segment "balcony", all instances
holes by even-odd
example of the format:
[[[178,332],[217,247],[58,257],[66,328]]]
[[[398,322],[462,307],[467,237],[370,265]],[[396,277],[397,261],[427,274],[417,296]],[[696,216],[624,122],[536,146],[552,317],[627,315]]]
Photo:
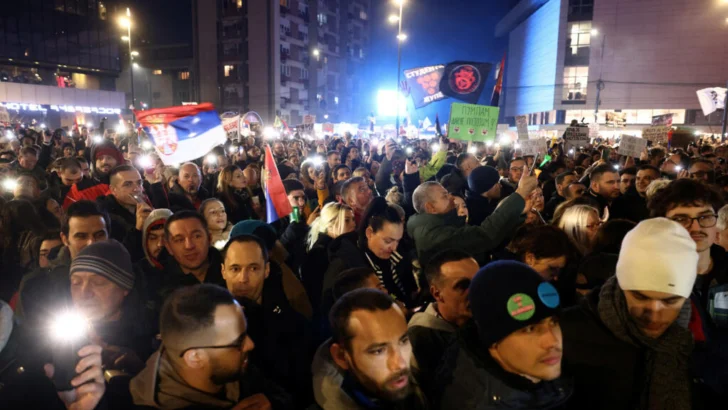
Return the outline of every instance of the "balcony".
[[[287,51],[281,51],[280,55],[280,59],[282,63],[283,63],[289,59],[291,57],[290,52],[291,51],[285,52]]]

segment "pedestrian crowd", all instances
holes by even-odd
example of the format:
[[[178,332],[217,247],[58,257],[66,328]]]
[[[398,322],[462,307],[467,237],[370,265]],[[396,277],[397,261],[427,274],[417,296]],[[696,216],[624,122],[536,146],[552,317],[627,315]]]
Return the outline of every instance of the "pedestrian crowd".
[[[440,136],[432,140],[343,135],[232,138],[196,161],[166,167],[145,135],[118,133],[101,125],[99,130],[6,128],[0,144],[0,408],[137,409],[531,409],[705,409],[726,405],[728,384],[728,143],[704,137],[684,147],[649,146],[639,158],[620,156],[619,141],[598,138],[586,147],[565,147],[563,140],[549,140],[547,152],[535,156],[522,152],[516,142],[463,143]],[[279,217],[266,188],[275,170],[265,168],[269,151],[293,212]]]

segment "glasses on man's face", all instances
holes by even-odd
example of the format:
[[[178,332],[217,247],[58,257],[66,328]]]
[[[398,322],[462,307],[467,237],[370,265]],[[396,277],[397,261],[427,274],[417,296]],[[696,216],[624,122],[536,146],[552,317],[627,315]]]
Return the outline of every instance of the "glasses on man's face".
[[[686,216],[678,216],[670,218],[672,220],[678,223],[687,229],[691,228],[693,221],[697,221],[700,227],[705,228],[709,228],[714,227],[717,223],[717,215],[713,214],[708,215],[703,215],[693,218]]]
[[[227,348],[241,349],[241,348],[247,337],[247,331],[241,334],[235,341],[230,344],[226,345],[212,346],[199,346],[189,347],[185,349],[180,353],[179,358],[183,357],[186,352],[190,350],[197,349],[229,349]]]

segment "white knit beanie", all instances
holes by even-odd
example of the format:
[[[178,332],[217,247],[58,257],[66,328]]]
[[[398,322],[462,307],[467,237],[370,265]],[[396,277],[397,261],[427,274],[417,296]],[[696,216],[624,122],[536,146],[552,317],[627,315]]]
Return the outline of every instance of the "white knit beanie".
[[[655,218],[643,221],[628,233],[623,240],[616,269],[616,276],[621,290],[650,291],[656,291],[681,296],[686,298],[690,296],[697,276],[698,256],[696,245],[685,228],[677,223],[666,218]]]

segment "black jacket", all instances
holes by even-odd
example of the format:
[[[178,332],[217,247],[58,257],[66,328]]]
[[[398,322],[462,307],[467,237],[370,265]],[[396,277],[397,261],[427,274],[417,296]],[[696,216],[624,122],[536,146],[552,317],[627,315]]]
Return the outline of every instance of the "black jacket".
[[[312,247],[308,252],[305,260],[301,268],[301,280],[312,305],[315,311],[320,307],[324,278],[329,266],[328,246],[333,242],[333,239],[324,233],[321,233]]]
[[[281,243],[289,254],[288,258],[285,262],[300,279],[300,269],[306,257],[306,251],[305,244],[306,238],[309,232],[309,228],[304,220],[300,222],[289,222],[283,232],[279,233],[279,238]],[[290,221],[290,216],[279,219],[279,221]]]
[[[432,389],[429,393],[433,404],[442,410],[469,409],[489,410],[504,409],[552,410],[564,408],[572,393],[572,385],[569,379],[560,378],[553,381],[545,381],[534,383],[524,377],[504,371],[479,340],[477,326],[471,321],[458,331],[458,338],[443,354],[441,364],[437,372],[436,384],[441,389]]]
[[[163,208],[169,209],[173,212],[177,212],[181,210],[186,210],[197,211],[200,203],[206,199],[210,198],[208,191],[202,185],[198,191],[197,202],[193,203],[186,195],[180,184],[176,184],[167,194],[168,205]]]
[[[604,209],[609,207],[611,217],[611,208],[608,199],[600,195],[589,189],[585,195],[590,197],[595,200],[599,204],[598,209],[600,218],[604,216]]]
[[[110,218],[111,226],[110,238],[118,241],[123,242],[128,234],[132,232],[136,229],[136,216],[119,203],[113,195],[108,195],[97,198],[97,202],[103,210],[107,212]]]
[[[160,292],[161,301],[172,292],[176,289],[182,287],[195,285],[200,283],[194,275],[184,273],[176,260],[163,249],[159,256],[159,259],[164,267],[164,270]],[[219,251],[215,247],[210,247],[208,255],[209,265],[204,281],[207,284],[213,284],[226,287],[226,283],[222,276],[221,269],[222,257]]]
[[[610,208],[610,219],[627,219],[637,223],[649,218],[649,211],[647,207],[647,203],[646,198],[641,197],[633,187],[627,193],[615,199]]]
[[[234,192],[230,198],[218,192],[215,196],[223,203],[227,215],[228,221],[234,225],[243,220],[258,219],[252,207],[252,201],[251,196],[248,190],[244,189],[239,192]]]
[[[500,200],[491,200],[468,190],[466,193],[466,197],[465,202],[469,212],[468,223],[469,225],[478,226],[483,223],[484,220],[494,212]]]
[[[551,221],[555,212],[556,208],[561,204],[567,200],[556,192],[555,191],[553,195],[549,200],[544,207],[544,211],[542,212],[543,216],[546,221]]]
[[[647,375],[646,350],[618,339],[603,323],[598,314],[599,289],[595,289],[578,305],[564,311],[560,321],[563,337],[563,370],[575,379],[574,396],[570,403],[570,409],[590,409],[594,410],[629,409],[637,409],[643,389],[647,387],[645,383]]]
[[[249,335],[256,345],[254,350],[250,353],[251,363],[261,370],[265,376],[283,388],[293,396],[298,408],[304,408],[313,401],[310,366],[313,358],[313,348],[310,323],[290,306],[283,289],[281,273],[272,263],[269,278],[265,279],[262,296],[262,306],[244,298],[240,301],[245,309]]]

